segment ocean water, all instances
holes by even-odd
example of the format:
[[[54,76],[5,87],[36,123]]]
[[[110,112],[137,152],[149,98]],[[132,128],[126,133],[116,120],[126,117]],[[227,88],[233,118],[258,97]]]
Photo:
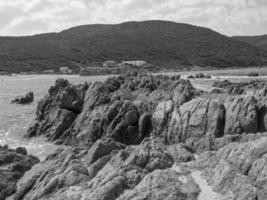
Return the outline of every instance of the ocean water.
[[[49,154],[59,147],[50,143],[46,142],[45,138],[40,138],[26,139],[22,136],[24,136],[30,124],[34,120],[37,103],[47,92],[50,86],[54,84],[56,79],[61,78],[66,78],[70,82],[75,84],[93,81],[101,81],[105,80],[109,76],[92,76],[88,77],[84,76],[81,77],[76,75],[31,75],[27,76],[0,76],[0,145],[9,145],[9,147],[14,148],[21,146],[26,147],[29,153],[38,156],[42,160]],[[34,91],[34,102],[30,104],[25,105],[13,104],[10,103],[16,96],[25,94],[30,91]]]

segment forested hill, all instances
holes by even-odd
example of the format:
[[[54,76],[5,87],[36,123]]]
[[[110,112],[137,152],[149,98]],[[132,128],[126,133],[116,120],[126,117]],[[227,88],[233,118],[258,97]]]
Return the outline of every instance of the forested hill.
[[[145,60],[151,63],[161,66],[163,69],[170,66],[178,68],[182,66],[198,65],[204,67],[218,67],[218,68],[262,65],[267,63],[267,51],[263,50],[258,47],[249,44],[220,34],[210,29],[184,24],[165,21],[145,21],[143,22],[129,22],[113,25],[87,25],[76,27],[57,33],[52,33],[23,37],[0,37],[0,71],[16,72],[27,71],[42,71],[46,69],[56,69],[62,66],[68,66],[72,68],[78,68],[84,64],[94,62],[109,60]]]
[[[246,42],[250,44],[258,47],[263,49],[267,51],[267,33],[266,35],[254,36],[238,36],[232,37],[235,39],[241,41]]]

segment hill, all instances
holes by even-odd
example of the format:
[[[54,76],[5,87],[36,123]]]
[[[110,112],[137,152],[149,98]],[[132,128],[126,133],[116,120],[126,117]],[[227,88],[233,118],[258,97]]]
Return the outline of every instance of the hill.
[[[256,36],[235,36],[232,38],[240,41],[246,42],[252,45],[256,46],[265,50],[267,50],[267,33],[266,35]]]
[[[68,66],[74,69],[79,69],[78,65],[93,62],[109,60],[132,60],[136,59],[145,60],[154,64],[162,66],[164,68],[176,66],[176,67],[196,65],[207,67],[207,66],[218,67],[249,66],[262,65],[267,63],[267,52],[259,48],[223,35],[209,29],[190,25],[165,21],[145,21],[143,22],[129,22],[113,25],[87,25],[76,27],[57,33],[52,33],[21,37],[0,37],[0,71],[16,72],[27,71],[41,71],[47,69],[56,69],[62,66]]]

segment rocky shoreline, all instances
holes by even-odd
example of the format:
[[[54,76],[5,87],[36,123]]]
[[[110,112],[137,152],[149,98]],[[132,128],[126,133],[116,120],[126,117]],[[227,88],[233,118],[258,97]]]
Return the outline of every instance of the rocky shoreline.
[[[105,81],[76,85],[70,84],[66,79],[58,79],[54,85],[49,90],[47,95],[38,103],[35,120],[29,128],[25,137],[32,137],[45,136],[48,140],[57,144],[63,144],[71,147],[66,149],[59,149],[31,169],[29,169],[39,161],[35,159],[14,182],[15,184],[28,169],[27,180],[21,182],[10,192],[0,198],[12,195],[9,199],[20,200],[71,200],[75,199],[92,200],[155,200],[168,199],[199,200],[203,197],[205,188],[199,183],[207,182],[217,198],[226,197],[231,200],[267,200],[267,125],[266,90],[264,81],[257,81],[246,83],[216,82],[215,86],[221,89],[221,93],[213,92],[206,92],[195,89],[189,80],[184,80],[177,76],[170,77],[162,75],[156,76],[144,73],[133,73],[127,75],[109,78]],[[0,161],[0,167],[6,163]],[[1,178],[4,172],[0,169]],[[0,179],[0,187],[4,184]],[[5,152],[13,151],[6,148]],[[212,196],[205,198],[213,200]],[[12,158],[10,162],[17,160]],[[38,165],[38,170],[34,169]]]

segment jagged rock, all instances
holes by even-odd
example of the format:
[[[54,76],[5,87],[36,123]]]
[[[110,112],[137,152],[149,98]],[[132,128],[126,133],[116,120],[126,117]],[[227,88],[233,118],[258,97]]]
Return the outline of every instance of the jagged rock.
[[[237,96],[235,97],[229,97],[226,101],[225,106],[226,110],[225,125],[224,133],[227,134],[240,134],[245,132],[246,133],[254,133],[258,132],[258,114],[257,101],[255,97],[251,96],[245,97],[241,97]]]
[[[34,165],[39,162],[38,158],[35,157],[30,155],[27,155],[27,151],[23,148],[18,148],[15,150],[10,149],[0,146],[0,200],[4,200],[9,196],[16,192],[16,184],[18,180],[22,177],[24,173],[30,169]]]
[[[181,182],[181,175],[173,170],[169,169],[164,170],[157,170],[153,172],[148,175],[132,190],[127,191],[117,199],[120,200],[125,200],[123,199],[132,200],[140,200],[144,199],[149,200],[160,200],[164,199],[173,200],[181,199],[186,200],[188,199],[193,200],[197,200],[198,193],[200,192],[198,185],[191,180],[188,180],[188,182]]]
[[[172,101],[162,101],[164,102],[160,102],[156,107],[154,112],[152,116],[153,128],[156,135],[160,135],[166,126],[173,108],[173,104]]]
[[[198,158],[196,166],[204,169],[204,175],[207,179],[208,183],[213,186],[215,190],[226,196],[230,194],[232,199],[239,199],[237,200],[249,199],[253,200],[258,199],[262,200],[267,198],[264,188],[266,188],[267,181],[265,164],[267,151],[267,136],[256,139],[255,141],[250,141],[242,143],[238,143],[236,142],[229,144],[215,152],[208,152],[204,153]]]
[[[124,147],[126,146],[122,144],[117,142],[112,139],[106,138],[108,139],[104,139],[96,141],[93,146],[89,150],[85,159],[87,164],[89,165],[93,163],[97,160],[102,157],[110,154],[113,150],[118,150],[126,148]]]
[[[28,129],[27,134],[28,137],[43,135],[47,136],[52,142],[60,138],[65,131],[69,128],[76,117],[81,111],[83,103],[83,98],[86,90],[88,86],[87,84],[75,86],[69,83],[64,79],[57,79],[55,85],[49,89],[49,93],[42,99],[38,103],[36,114],[36,119],[32,126]]]
[[[193,100],[195,90],[191,84],[190,81],[181,79],[176,82],[173,91],[173,98],[172,98],[174,105],[181,105],[186,102],[191,100],[192,98]]]
[[[69,84],[67,80],[61,79],[57,80],[54,86],[49,89],[49,94],[42,99],[38,104],[35,123],[28,129],[27,135],[31,137],[34,136],[45,135],[50,141],[54,141],[58,144],[77,145],[88,145],[103,137],[112,137],[117,141],[126,144],[139,144],[144,138],[149,136],[152,131],[152,121],[151,116],[155,107],[160,101],[165,100],[172,101],[175,105],[180,105],[194,97],[195,91],[190,82],[186,80],[179,79],[179,77],[155,76],[148,74],[138,74],[135,76],[122,76],[110,78],[103,82],[97,82],[76,86]]]
[[[258,120],[259,124],[258,122],[259,127],[258,127],[260,132],[266,132],[267,130],[267,105],[266,101],[267,103],[267,98],[265,97],[263,98],[261,98],[258,103],[257,108],[258,106]]]
[[[267,92],[267,86],[266,81],[262,80],[253,80],[246,82],[232,82],[228,80],[223,80],[225,81],[215,81],[212,86],[214,87],[221,88],[225,89],[229,94],[242,95],[240,94],[247,95],[252,95],[261,97],[266,96]]]
[[[147,174],[159,169],[163,169],[170,168],[173,164],[173,158],[169,153],[166,146],[157,140],[147,139],[138,146],[128,146],[126,149],[125,146],[110,139],[103,139],[98,141],[91,147],[87,153],[84,150],[74,149],[62,151],[60,150],[47,158],[45,162],[41,164],[42,170],[36,174],[33,173],[29,180],[21,185],[15,195],[16,200],[63,199],[108,199],[110,200],[118,198],[123,192],[129,189],[133,189]]]
[[[174,159],[175,163],[182,162],[188,162],[194,160],[195,160],[194,153],[193,155],[194,151],[191,147],[181,144],[173,144],[175,145],[170,145],[169,144],[168,149],[170,153]]]
[[[213,137],[219,137],[223,136],[224,120],[225,114],[225,110],[224,106],[215,100],[201,98],[197,98],[190,101],[184,104],[179,108],[173,110],[170,121],[168,126],[168,130],[165,137],[167,143],[184,142],[189,138],[193,137],[200,138],[206,135],[209,135]]]
[[[23,96],[19,96],[17,97],[13,100],[12,101],[11,103],[24,104],[28,104],[32,102],[33,102],[34,98],[34,93],[32,92],[31,92],[27,93],[27,94]]]

